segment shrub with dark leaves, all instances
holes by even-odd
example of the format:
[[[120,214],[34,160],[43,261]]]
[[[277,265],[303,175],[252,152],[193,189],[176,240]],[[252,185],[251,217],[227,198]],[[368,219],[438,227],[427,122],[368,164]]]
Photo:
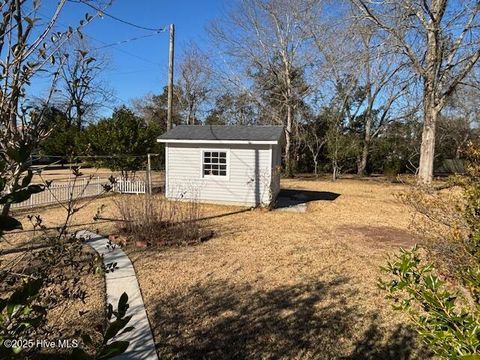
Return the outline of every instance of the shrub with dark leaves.
[[[410,202],[424,223],[432,228],[439,226],[443,231],[426,233],[425,252],[416,247],[408,251],[402,249],[401,253],[396,255],[381,269],[389,276],[379,281],[379,286],[389,293],[387,297],[393,300],[394,308],[408,313],[423,340],[436,355],[446,359],[480,359],[480,147],[470,144],[466,155],[469,162],[467,175],[453,179],[452,183],[460,192],[460,202],[452,207],[448,193],[439,193],[432,189],[415,190],[414,195],[406,198],[414,201]],[[428,234],[434,234],[429,240]]]

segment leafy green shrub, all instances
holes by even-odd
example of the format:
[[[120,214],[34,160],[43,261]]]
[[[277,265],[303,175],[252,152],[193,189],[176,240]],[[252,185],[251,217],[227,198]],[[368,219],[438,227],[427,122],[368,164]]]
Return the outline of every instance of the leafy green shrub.
[[[422,262],[419,251],[416,247],[411,250],[403,250],[397,255],[382,269],[391,276],[389,280],[380,280],[380,287],[388,292],[387,297],[393,300],[395,309],[408,312],[420,336],[435,354],[447,359],[476,359],[467,355],[478,354],[480,350],[480,304],[473,302],[472,298],[468,299],[456,290],[451,290],[448,284],[437,275],[432,264]],[[480,273],[477,268],[477,273],[472,275],[472,286],[476,280],[476,290],[472,289],[472,294],[480,289]]]
[[[120,107],[113,112],[112,117],[103,119],[94,124],[90,124],[81,134],[78,139],[79,147],[85,155],[90,155],[94,158],[95,165],[106,167],[114,171],[121,171],[124,178],[144,167],[147,154],[158,149],[158,145],[156,139],[160,131],[158,127],[155,123],[148,124],[141,118],[135,115],[132,111],[125,107]]]
[[[20,182],[14,187],[10,191],[6,191],[7,180],[3,177],[0,177],[0,204],[4,209],[8,207],[9,210],[10,205],[28,200],[33,194],[44,191],[45,187],[41,184],[37,184],[31,185],[30,183],[33,176],[33,172],[30,169]],[[2,214],[0,214],[0,237],[6,232],[22,228],[22,223],[7,213],[9,212],[4,210]]]
[[[114,310],[112,304],[108,304],[107,309],[107,324],[103,328],[97,329],[100,333],[102,338],[102,343],[98,346],[94,344],[90,336],[86,332],[82,336],[82,340],[85,345],[93,350],[94,355],[92,356],[80,348],[75,348],[72,353],[71,358],[73,360],[91,360],[110,359],[125,352],[129,345],[129,341],[115,340],[117,336],[127,333],[133,330],[134,326],[127,326],[132,318],[132,315],[126,316],[129,307],[127,294],[123,293],[118,302],[117,310]]]
[[[30,281],[26,282],[9,297],[5,299],[0,299],[0,359],[17,359],[24,358],[25,352],[22,347],[12,346],[4,346],[4,340],[25,340],[34,338],[35,330],[45,319],[47,312],[44,307],[35,303],[42,285],[42,279]],[[129,307],[127,294],[123,293],[118,302],[117,310],[114,310],[112,304],[107,305],[107,322],[104,327],[97,329],[103,340],[98,346],[94,343],[89,335],[85,332],[81,337],[84,345],[91,350],[92,356],[81,348],[74,348],[70,358],[78,360],[109,359],[125,352],[129,345],[129,341],[114,340],[118,336],[129,332],[135,328],[128,325],[132,317],[131,315],[126,315]]]
[[[41,278],[36,280],[25,282],[7,298],[0,298],[0,359],[8,359],[20,355],[22,348],[4,346],[3,342],[6,340],[19,339],[24,338],[32,333],[45,319],[46,315],[46,311],[45,307],[35,304],[35,300],[43,284]]]
[[[426,251],[422,252],[416,247],[408,251],[403,249],[381,269],[389,276],[379,281],[379,286],[388,292],[387,297],[393,300],[395,309],[408,312],[420,335],[435,354],[445,359],[480,359],[480,147],[470,144],[467,155],[469,163],[467,176],[457,177],[451,181],[455,188],[446,193],[432,189],[416,189],[403,198],[412,206],[422,220],[421,230],[426,229],[423,233],[426,238],[423,244]]]

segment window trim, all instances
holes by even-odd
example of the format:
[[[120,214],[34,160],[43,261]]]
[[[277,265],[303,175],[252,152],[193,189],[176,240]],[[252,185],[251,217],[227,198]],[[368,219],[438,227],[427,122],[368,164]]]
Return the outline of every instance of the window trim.
[[[200,175],[201,179],[211,179],[223,181],[228,181],[230,178],[230,149],[210,148],[202,148],[200,152]],[[226,176],[216,175],[204,175],[204,153],[207,152],[225,152],[226,154]]]

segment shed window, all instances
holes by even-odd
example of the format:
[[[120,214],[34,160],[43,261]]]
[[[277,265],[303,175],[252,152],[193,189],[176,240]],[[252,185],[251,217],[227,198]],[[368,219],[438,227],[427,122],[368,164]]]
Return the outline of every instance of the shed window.
[[[227,176],[227,152],[223,151],[203,151],[203,176]]]

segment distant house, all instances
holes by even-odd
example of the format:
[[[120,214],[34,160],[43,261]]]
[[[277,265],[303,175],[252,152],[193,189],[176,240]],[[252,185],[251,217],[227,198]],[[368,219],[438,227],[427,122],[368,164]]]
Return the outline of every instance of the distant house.
[[[167,198],[196,199],[203,202],[234,204],[248,206],[269,205],[274,201],[280,189],[280,179],[281,151],[284,138],[283,126],[215,126],[181,125],[175,127],[158,138],[158,142],[165,143],[166,175],[165,193]]]

